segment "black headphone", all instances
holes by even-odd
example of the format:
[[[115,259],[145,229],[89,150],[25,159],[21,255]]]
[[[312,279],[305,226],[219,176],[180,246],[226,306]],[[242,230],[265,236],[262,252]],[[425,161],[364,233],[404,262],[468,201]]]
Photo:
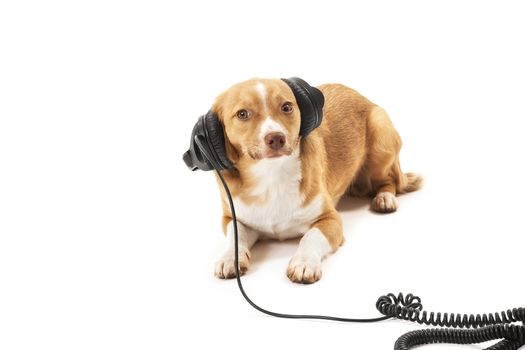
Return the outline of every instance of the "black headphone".
[[[210,156],[219,167],[218,171],[226,169],[233,169],[234,165],[228,158],[226,152],[224,134],[222,126],[218,118],[212,111],[208,111],[206,114],[200,117],[193,129],[190,142],[190,147],[188,151],[184,153],[183,159],[190,170],[194,171],[198,169],[206,171],[215,169],[209,161]],[[291,89],[297,102],[301,115],[301,123],[299,135],[305,137],[321,124],[323,116],[324,96],[320,90],[311,86],[306,82],[299,78],[295,77],[288,79],[282,79]]]

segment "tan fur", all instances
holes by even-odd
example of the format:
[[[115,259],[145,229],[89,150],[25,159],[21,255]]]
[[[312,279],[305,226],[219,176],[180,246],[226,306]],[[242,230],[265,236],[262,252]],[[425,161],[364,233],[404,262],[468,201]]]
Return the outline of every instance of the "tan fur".
[[[236,169],[222,172],[233,195],[248,203],[263,203],[265,198],[251,196],[251,190],[256,184],[248,171],[252,165],[265,156],[264,151],[259,145],[256,133],[266,114],[270,114],[279,120],[287,129],[287,142],[283,152],[289,154],[300,145],[300,154],[302,177],[300,188],[306,206],[314,197],[321,194],[324,202],[323,211],[311,226],[321,230],[334,251],[344,242],[341,219],[335,208],[340,198],[349,191],[357,195],[373,195],[372,209],[382,212],[395,211],[397,207],[393,195],[417,190],[421,183],[421,177],[413,173],[403,174],[399,162],[399,152],[401,148],[401,139],[385,111],[352,89],[340,84],[327,84],[319,87],[325,96],[324,117],[322,125],[305,138],[298,137],[300,122],[300,113],[291,89],[282,81],[277,79],[267,80],[253,79],[233,86],[218,97],[212,109],[218,116],[224,127],[228,157],[234,162]],[[267,89],[266,103],[270,110],[264,112],[255,88],[257,82],[263,82]],[[223,230],[232,219],[225,192],[220,185],[223,202]],[[294,111],[291,116],[282,114],[280,106],[287,101],[294,103]],[[243,121],[235,117],[239,108],[248,110],[251,116],[249,120]]]

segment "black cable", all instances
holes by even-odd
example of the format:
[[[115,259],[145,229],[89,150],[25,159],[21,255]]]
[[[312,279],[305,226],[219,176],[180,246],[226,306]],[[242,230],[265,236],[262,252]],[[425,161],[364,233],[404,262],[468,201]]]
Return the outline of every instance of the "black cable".
[[[317,315],[302,315],[278,313],[267,310],[254,303],[248,296],[244,290],[240,276],[238,256],[239,251],[238,248],[238,232],[236,215],[231,194],[227,185],[222,175],[219,171],[216,171],[223,185],[227,195],[231,210],[234,229],[235,253],[235,270],[237,283],[242,295],[251,306],[263,313],[273,316],[282,318],[305,319],[319,319],[346,322],[375,322],[385,320],[391,318],[391,316],[385,316],[376,318],[356,319],[329,316]]]
[[[237,220],[232,197],[229,189],[214,159],[208,155],[200,140],[196,137],[196,141],[203,153],[213,166],[225,190],[231,210],[234,232],[235,259],[234,259],[236,278],[240,292],[248,303],[257,310],[265,314],[276,317],[294,319],[318,319],[345,322],[364,323],[376,322],[392,318],[396,318],[433,326],[460,328],[478,328],[465,330],[445,328],[426,329],[409,332],[401,336],[395,343],[394,350],[406,350],[419,345],[438,343],[471,344],[484,342],[499,339],[504,339],[485,350],[516,350],[525,345],[525,308],[517,308],[498,313],[478,315],[438,313],[423,311],[420,297],[409,294],[405,297],[401,292],[397,296],[391,293],[380,297],[376,303],[376,308],[385,316],[374,318],[348,318],[319,315],[304,315],[279,313],[267,310],[254,303],[247,295],[242,285],[239,268],[239,253]],[[522,325],[513,325],[509,323],[522,321]]]

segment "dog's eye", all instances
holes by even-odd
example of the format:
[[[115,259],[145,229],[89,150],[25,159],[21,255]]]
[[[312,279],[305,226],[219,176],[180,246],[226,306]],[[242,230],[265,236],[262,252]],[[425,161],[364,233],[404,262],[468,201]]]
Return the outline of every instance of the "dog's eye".
[[[285,102],[281,107],[281,111],[287,114],[291,113],[293,111],[293,107],[291,103],[289,102]]]
[[[240,109],[236,114],[236,115],[239,119],[244,120],[248,119],[249,115],[249,112],[246,110],[244,109]]]

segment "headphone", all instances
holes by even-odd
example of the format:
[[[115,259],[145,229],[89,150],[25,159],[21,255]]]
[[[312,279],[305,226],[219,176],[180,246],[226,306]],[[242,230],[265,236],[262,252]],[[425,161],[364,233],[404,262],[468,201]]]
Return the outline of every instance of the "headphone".
[[[204,115],[200,116],[192,131],[189,150],[183,154],[183,160],[190,170],[194,171],[198,169],[205,171],[214,170],[213,163],[218,164],[218,171],[235,168],[233,164],[227,157],[225,146],[225,138],[223,128],[217,115],[210,110]],[[301,116],[301,122],[299,136],[305,137],[322,123],[323,116],[324,96],[320,90],[311,86],[303,80],[296,77],[286,79],[281,79],[291,88],[299,108]],[[209,158],[213,158],[211,163]]]

